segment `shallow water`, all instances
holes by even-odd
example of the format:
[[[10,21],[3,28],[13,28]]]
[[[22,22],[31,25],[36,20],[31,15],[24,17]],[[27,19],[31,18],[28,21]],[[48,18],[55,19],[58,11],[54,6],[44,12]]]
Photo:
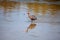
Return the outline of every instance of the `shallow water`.
[[[38,19],[33,23],[37,25],[30,26],[32,25],[29,18],[28,17],[27,12],[28,12],[27,8],[28,10],[27,5],[28,4],[25,4],[21,3],[19,7],[21,9],[17,10],[19,9],[13,9],[13,11],[9,12],[8,11],[6,15],[4,15],[4,10],[1,6],[0,11],[0,40],[60,40],[60,12],[57,13],[56,16],[52,16],[48,14],[47,14],[43,16],[40,14],[41,15],[36,15]],[[28,29],[28,32],[25,31]],[[34,12],[29,12],[32,13]],[[30,30],[29,31],[29,29],[30,29]]]

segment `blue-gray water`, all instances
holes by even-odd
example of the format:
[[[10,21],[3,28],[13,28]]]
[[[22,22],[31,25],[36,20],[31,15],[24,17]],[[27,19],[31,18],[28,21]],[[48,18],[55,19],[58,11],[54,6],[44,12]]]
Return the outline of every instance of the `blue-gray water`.
[[[24,6],[22,3],[20,6],[20,11],[18,11],[16,10],[9,13],[7,13],[12,15],[8,16],[3,16],[4,12],[3,14],[3,10],[1,7],[0,12],[0,40],[60,40],[60,15],[58,12],[56,17],[46,16],[48,17],[44,16],[46,17],[41,16],[41,20],[38,20],[34,23],[36,23],[36,27],[34,29],[30,30],[27,32],[26,31],[27,27],[32,23],[28,21],[30,20],[29,19],[26,13],[27,13],[27,10],[23,8],[27,8],[26,7],[25,3]],[[40,18],[39,15],[38,18]]]

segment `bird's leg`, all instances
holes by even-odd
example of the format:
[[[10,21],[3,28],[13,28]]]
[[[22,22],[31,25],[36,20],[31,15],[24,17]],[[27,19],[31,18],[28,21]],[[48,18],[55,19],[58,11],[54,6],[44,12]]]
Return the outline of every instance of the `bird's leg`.
[[[31,20],[31,24],[33,24],[33,20]]]

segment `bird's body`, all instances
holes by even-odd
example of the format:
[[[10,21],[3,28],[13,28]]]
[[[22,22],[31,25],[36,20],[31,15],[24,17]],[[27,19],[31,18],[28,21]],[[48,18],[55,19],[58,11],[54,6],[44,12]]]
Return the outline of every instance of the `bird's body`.
[[[30,13],[28,13],[28,17],[29,17],[31,21],[33,21],[37,20],[37,17],[34,15],[30,15]]]

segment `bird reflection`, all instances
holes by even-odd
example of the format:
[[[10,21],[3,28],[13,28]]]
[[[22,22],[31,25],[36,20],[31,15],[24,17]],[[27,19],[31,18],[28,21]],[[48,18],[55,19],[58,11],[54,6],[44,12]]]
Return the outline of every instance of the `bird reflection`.
[[[27,32],[30,30],[35,28],[36,26],[36,24],[30,24],[26,31]]]

